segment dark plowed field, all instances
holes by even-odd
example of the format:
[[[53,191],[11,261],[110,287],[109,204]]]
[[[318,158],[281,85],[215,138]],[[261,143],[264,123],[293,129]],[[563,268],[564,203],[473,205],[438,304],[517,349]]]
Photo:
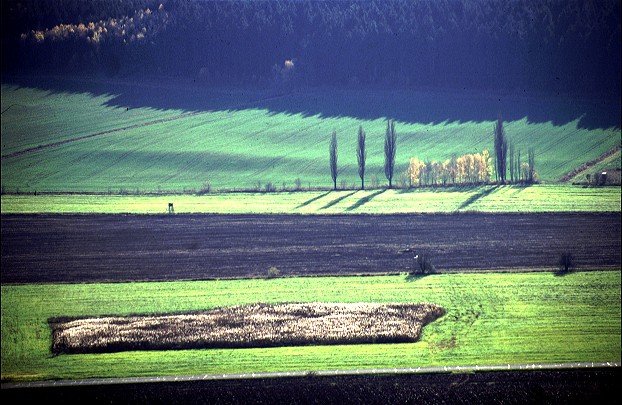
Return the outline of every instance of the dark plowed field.
[[[134,280],[169,280],[264,276],[273,265],[284,275],[348,274],[410,271],[413,267],[412,253],[402,253],[407,248],[430,253],[438,271],[465,269],[520,269],[553,268],[562,252],[572,252],[578,268],[621,267],[621,223],[619,214],[463,214],[459,215],[318,216],[182,215],[171,216],[61,215],[3,215],[1,223],[2,254],[1,283],[130,281]]]
[[[186,404],[190,403],[221,404],[486,404],[618,404],[620,368],[615,369],[501,372],[493,372],[469,374],[434,374],[412,375],[323,377],[157,383],[17,389],[3,390],[3,397],[22,403],[37,402],[87,403],[126,404]]]

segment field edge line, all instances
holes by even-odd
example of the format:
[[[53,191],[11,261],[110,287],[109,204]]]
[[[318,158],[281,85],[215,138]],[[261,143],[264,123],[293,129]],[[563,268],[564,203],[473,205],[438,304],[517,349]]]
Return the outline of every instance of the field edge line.
[[[40,388],[53,387],[109,385],[145,383],[202,381],[235,380],[304,377],[328,377],[362,375],[388,375],[450,373],[460,373],[510,371],[559,370],[605,368],[621,368],[621,362],[585,362],[563,363],[546,363],[540,364],[536,363],[493,365],[446,366],[400,368],[383,368],[332,370],[304,371],[256,372],[229,374],[204,374],[180,376],[136,377],[92,379],[20,382],[9,382],[1,384],[0,389]]]

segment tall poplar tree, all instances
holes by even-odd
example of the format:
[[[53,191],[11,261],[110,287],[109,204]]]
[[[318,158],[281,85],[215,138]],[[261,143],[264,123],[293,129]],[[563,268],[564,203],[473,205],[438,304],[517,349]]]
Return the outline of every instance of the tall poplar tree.
[[[392,182],[394,171],[396,151],[396,141],[395,122],[392,120],[388,120],[386,129],[384,149],[385,155],[385,162],[384,167],[385,171],[385,175],[389,182],[389,188],[392,188]]]
[[[361,179],[361,189],[364,190],[365,188],[364,181],[365,171],[365,167],[367,154],[365,142],[366,142],[366,134],[361,125],[358,132],[357,154],[358,166],[358,172]]]
[[[336,131],[333,131],[330,143],[329,151],[330,155],[330,165],[331,175],[334,185],[334,190],[338,189],[337,188],[338,166],[337,162],[338,154]]]
[[[501,183],[505,183],[506,179],[507,147],[508,149],[507,141],[505,137],[505,132],[503,126],[503,121],[500,113],[494,128],[494,143],[496,159],[496,168],[497,178]]]

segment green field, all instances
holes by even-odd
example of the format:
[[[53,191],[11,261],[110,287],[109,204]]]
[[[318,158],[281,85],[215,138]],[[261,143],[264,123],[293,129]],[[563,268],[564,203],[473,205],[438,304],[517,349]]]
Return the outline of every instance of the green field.
[[[619,187],[598,187],[588,188],[564,185],[534,185],[529,187],[513,186],[484,186],[478,187],[400,190],[360,190],[259,193],[221,193],[200,195],[2,195],[1,200],[1,214],[67,213],[111,213],[159,214],[167,212],[168,203],[172,201],[176,213],[267,214],[333,214],[442,213],[471,211],[484,212],[621,212],[621,193]]]
[[[270,90],[210,89],[183,84],[159,85],[157,81],[132,84],[101,81],[33,80],[24,85],[2,83],[2,186],[5,191],[141,192],[199,190],[209,181],[213,189],[252,189],[270,182],[278,188],[293,188],[298,178],[303,187],[331,187],[328,159],[329,136],[335,129],[338,137],[340,175],[338,181],[350,187],[359,184],[355,148],[358,126],[362,125],[367,133],[368,154],[366,183],[386,184],[383,167],[383,147],[386,118],[395,118],[397,134],[396,184],[411,157],[434,160],[447,160],[452,153],[461,154],[493,149],[492,127],[499,111],[506,115],[506,137],[520,149],[526,163],[528,147],[535,147],[537,172],[544,182],[555,181],[571,170],[620,144],[620,126],[604,127],[584,119],[587,114],[598,122],[599,104],[593,101],[507,97],[502,98],[472,93],[451,93],[401,90],[309,89],[275,97],[275,92]],[[7,155],[33,147],[154,121],[152,125],[135,127],[12,157]],[[196,112],[200,113],[169,121],[156,121]]]
[[[123,83],[75,78],[58,81],[53,79],[43,80],[32,79],[29,87],[6,83],[2,83],[2,155],[13,153],[43,145],[110,130],[178,116],[195,111],[182,108],[162,108],[146,105],[134,108],[117,104],[119,95],[131,93],[136,97],[154,97],[154,86],[144,83],[140,88],[140,92],[135,92],[136,87]],[[210,108],[221,108],[257,98],[262,98],[265,94],[231,89],[225,91],[200,89],[175,86],[175,90],[182,91],[190,98],[200,97],[209,101]],[[49,88],[48,84],[62,83],[62,89]],[[157,92],[166,92],[169,87],[163,86]]]
[[[563,362],[621,361],[621,332],[620,271],[591,271],[559,276],[549,273],[526,273],[446,274],[412,278],[403,276],[226,280],[192,282],[40,285],[2,286],[2,381],[138,376],[185,375],[207,373],[245,373],[271,371],[410,367]],[[175,313],[258,302],[274,303],[281,302],[433,302],[444,307],[448,314],[425,328],[421,342],[405,344],[282,347],[265,349],[221,349],[123,352],[119,353],[52,356],[48,317]]]
[[[621,187],[580,187],[554,183],[565,174],[621,144],[621,132],[599,100],[575,100],[563,98],[503,97],[468,92],[452,93],[382,89],[371,90],[319,88],[280,94],[272,89],[232,89],[145,80],[133,83],[89,78],[36,78],[2,80],[2,214],[69,213],[164,214],[172,202],[176,213],[335,214],[443,213],[466,212],[621,212]],[[268,280],[224,280],[191,282],[37,285],[2,285],[2,382],[14,381],[334,369],[384,368],[562,362],[621,361],[620,271],[588,271],[559,276],[549,273],[440,274],[414,278],[408,276],[279,278]],[[49,317],[175,313],[258,302],[431,302],[445,307],[448,315],[427,326],[420,342],[405,344],[282,347],[278,348],[157,351],[52,356]],[[398,136],[395,181],[397,185],[410,157],[437,160],[493,148],[492,128],[498,112],[504,113],[506,135],[527,160],[527,148],[536,148],[536,169],[545,184],[529,186],[481,186],[384,190],[383,147],[386,118],[395,118]],[[367,186],[378,183],[375,189],[359,191],[355,143],[359,124],[367,131]],[[350,189],[327,191],[332,185],[328,161],[328,143],[333,129],[338,135],[340,174],[337,183]],[[598,166],[620,166],[618,153]],[[269,181],[279,192],[247,192],[264,188]],[[208,182],[213,192],[198,195]]]

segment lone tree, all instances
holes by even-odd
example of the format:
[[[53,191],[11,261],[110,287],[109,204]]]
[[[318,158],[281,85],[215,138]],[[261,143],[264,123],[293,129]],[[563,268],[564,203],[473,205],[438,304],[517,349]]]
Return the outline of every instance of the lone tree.
[[[575,261],[574,256],[570,253],[563,253],[560,257],[559,262],[558,260],[559,271],[563,273],[568,273],[568,272],[573,270],[575,266]]]
[[[388,120],[387,123],[386,133],[384,146],[385,158],[385,162],[384,167],[385,171],[385,175],[389,182],[389,188],[392,188],[392,182],[394,170],[395,163],[396,147],[396,141],[395,122],[392,120]]]
[[[494,137],[495,135],[494,143],[496,158],[496,166],[497,178],[499,182],[505,183],[506,179],[507,148],[508,148],[507,142],[503,126],[503,121],[500,113],[494,128]]]
[[[333,131],[330,143],[329,151],[330,155],[330,165],[331,175],[334,185],[334,190],[338,189],[337,188],[337,184],[338,170],[337,161],[338,155],[337,142],[336,131]]]
[[[425,253],[421,253],[415,256],[416,268],[418,268],[418,272],[422,274],[435,273],[436,269],[432,262],[431,255]]]
[[[364,190],[365,188],[364,183],[365,167],[367,154],[365,146],[366,134],[361,125],[358,132],[357,154],[358,166],[358,172],[361,179],[361,189]]]

